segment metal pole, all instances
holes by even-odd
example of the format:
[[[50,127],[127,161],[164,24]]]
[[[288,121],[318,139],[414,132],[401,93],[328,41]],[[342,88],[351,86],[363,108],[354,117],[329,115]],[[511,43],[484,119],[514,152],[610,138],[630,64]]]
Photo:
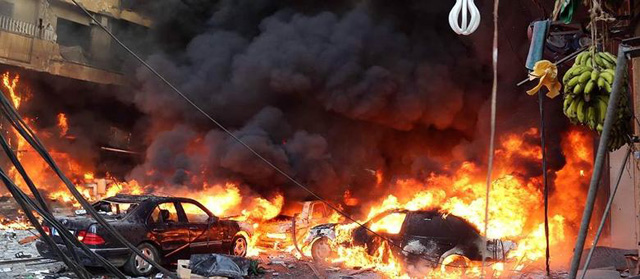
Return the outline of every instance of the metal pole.
[[[545,263],[547,276],[550,276],[550,268],[549,261],[550,257],[549,242],[549,231],[548,208],[548,192],[549,194],[547,175],[547,165],[546,150],[545,137],[544,110],[543,101],[544,103],[544,97],[541,91],[538,93],[539,99],[540,123],[541,151],[542,151],[542,163],[544,194],[544,223],[546,246],[546,259]]]
[[[594,163],[593,171],[588,192],[579,233],[576,242],[569,275],[569,279],[576,279],[576,277],[580,262],[582,253],[587,235],[596,197],[600,176],[607,151],[607,144],[609,140],[611,132],[617,113],[617,105],[620,98],[620,94],[627,68],[627,60],[625,56],[626,49],[626,45],[620,44],[618,50],[617,62],[612,92],[611,92],[603,129],[600,139]]]
[[[584,279],[587,270],[598,242],[605,224],[607,218],[606,218],[609,213],[615,196],[619,187],[619,185],[631,152],[631,147],[628,147],[627,151],[625,155],[623,163],[618,173],[616,183],[613,191],[610,195],[608,202],[606,206],[599,226],[595,237],[593,241],[592,246],[585,261],[580,279]]]

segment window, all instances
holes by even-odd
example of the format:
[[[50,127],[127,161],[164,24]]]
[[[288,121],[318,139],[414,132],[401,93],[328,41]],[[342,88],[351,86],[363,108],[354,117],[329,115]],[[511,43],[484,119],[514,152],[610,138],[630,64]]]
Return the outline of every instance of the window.
[[[406,217],[406,213],[391,213],[373,222],[372,223],[370,229],[376,232],[382,232],[392,234],[398,234],[400,231]]]
[[[13,16],[14,4],[6,1],[0,0],[0,16],[8,17],[12,17]]]
[[[91,31],[90,27],[68,20],[61,18],[57,18],[57,29],[58,39],[57,41],[60,45],[68,47],[78,46],[82,48],[82,50],[87,51],[89,50],[91,39]]]
[[[173,223],[178,222],[178,216],[176,208],[174,203],[172,202],[166,202],[168,203],[163,203],[159,205],[161,219],[163,223]]]
[[[155,224],[160,222],[160,209],[157,207],[156,206],[150,215],[148,219],[148,224]]]
[[[314,204],[312,208],[313,208],[312,217],[314,219],[322,219],[326,217],[324,204]]]
[[[116,215],[121,217],[127,214],[133,210],[137,205],[137,203],[122,203],[107,201],[99,201],[93,205],[94,209],[102,213],[109,215]]]
[[[209,216],[203,209],[195,204],[191,203],[181,203],[181,204],[189,222],[198,223],[207,223]]]

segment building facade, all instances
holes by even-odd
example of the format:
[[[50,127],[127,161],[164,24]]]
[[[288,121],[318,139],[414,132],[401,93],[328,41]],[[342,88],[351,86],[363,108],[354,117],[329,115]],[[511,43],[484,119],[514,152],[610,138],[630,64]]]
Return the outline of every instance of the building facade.
[[[70,0],[0,0],[0,64],[30,70],[47,73],[58,76],[101,84],[121,84],[124,80],[119,70],[122,63],[121,51],[111,38],[78,7]],[[77,0],[104,25],[113,30],[120,27],[144,29],[151,27],[151,20],[140,14],[122,7],[121,0]]]

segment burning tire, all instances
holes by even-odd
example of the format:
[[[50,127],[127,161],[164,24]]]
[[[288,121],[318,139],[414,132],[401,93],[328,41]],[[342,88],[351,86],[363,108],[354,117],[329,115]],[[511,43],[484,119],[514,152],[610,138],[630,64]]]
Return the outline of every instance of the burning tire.
[[[148,276],[156,272],[156,268],[149,263],[144,260],[139,256],[135,254],[132,254],[129,259],[124,266],[124,271],[129,274],[136,277],[144,276]],[[153,261],[158,262],[159,254],[157,248],[151,244],[147,243],[142,243],[137,247],[142,253]]]
[[[232,244],[233,242],[231,249],[230,254],[234,256],[243,257],[245,257],[247,253],[248,249],[248,244],[247,239],[243,236],[237,236],[233,239]]]
[[[465,273],[467,268],[471,265],[471,261],[468,257],[461,255],[456,254],[452,254],[443,259],[440,267],[442,272],[445,273],[460,272]]]
[[[328,264],[333,254],[333,250],[327,237],[321,237],[313,242],[311,248],[312,257],[316,262],[324,264]]]

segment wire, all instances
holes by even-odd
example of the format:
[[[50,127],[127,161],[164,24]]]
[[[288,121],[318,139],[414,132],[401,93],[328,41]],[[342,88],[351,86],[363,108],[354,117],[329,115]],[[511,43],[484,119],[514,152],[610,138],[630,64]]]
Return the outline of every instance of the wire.
[[[540,91],[538,94],[539,101],[540,121],[540,134],[541,142],[542,162],[543,180],[544,216],[544,221],[545,243],[545,267],[547,276],[550,276],[550,267],[549,263],[550,257],[549,234],[549,220],[548,216],[549,208],[549,188],[548,183],[547,162],[546,141],[545,143],[546,132],[546,128],[544,120],[544,101],[545,97]]]
[[[20,116],[10,101],[6,98],[5,94],[0,94],[0,102],[2,106],[2,110],[9,121],[20,134],[39,154],[62,181],[74,197],[91,216],[110,234],[133,252],[164,274],[172,278],[178,278],[174,274],[142,253],[138,248],[129,242],[105,220],[99,214],[88,202],[76,188],[74,184],[67,178],[57,165],[42,143],[31,129]]]
[[[372,230],[337,207],[333,205],[301,183],[271,162],[242,140],[232,132],[202,109],[152,67],[114,35],[114,34],[99,21],[85,8],[75,0],[70,0],[77,6],[103,30],[118,44],[150,71],[184,100],[234,140],[278,173],[297,186],[301,188],[314,197],[350,221],[365,229],[374,235],[386,241],[392,246],[402,249],[400,245],[395,243],[388,238]],[[440,264],[437,262],[422,256],[422,258],[430,262]],[[453,266],[452,267],[462,268],[463,267]]]
[[[84,279],[89,279],[88,273],[83,267],[79,266],[74,262],[70,260],[56,244],[52,238],[48,235],[46,233],[35,216],[24,201],[17,192],[14,184],[10,180],[6,179],[6,175],[4,175],[4,171],[0,168],[0,174],[7,190],[8,190],[22,209],[29,220],[38,232],[39,232],[43,239],[60,258],[79,278]]]
[[[484,235],[487,236],[489,219],[489,206],[492,178],[492,174],[494,159],[495,140],[496,128],[497,95],[497,91],[498,81],[497,82],[498,66],[498,22],[499,0],[495,0],[494,5],[493,17],[494,21],[493,44],[492,53],[493,79],[491,99],[491,112],[489,152],[487,172],[486,185],[485,210],[484,223]],[[485,257],[482,255],[482,266],[481,277],[484,277]],[[484,251],[488,250],[486,241],[483,243],[484,247]]]
[[[77,240],[77,238],[67,231],[67,229],[55,219],[48,209],[40,204],[32,202],[28,196],[17,187],[16,192],[35,210],[48,222],[60,232],[60,235],[69,251],[77,262],[79,261],[75,252],[74,246],[72,246],[72,242],[83,250],[86,254],[94,257],[100,261],[105,268],[120,278],[125,279],[125,275],[121,273],[118,269],[105,259],[90,249],[83,243]],[[32,181],[24,170],[22,165],[4,137],[0,133],[0,144],[8,157],[20,174],[25,182],[28,184],[29,188],[36,188]],[[38,189],[34,190],[39,194]]]

